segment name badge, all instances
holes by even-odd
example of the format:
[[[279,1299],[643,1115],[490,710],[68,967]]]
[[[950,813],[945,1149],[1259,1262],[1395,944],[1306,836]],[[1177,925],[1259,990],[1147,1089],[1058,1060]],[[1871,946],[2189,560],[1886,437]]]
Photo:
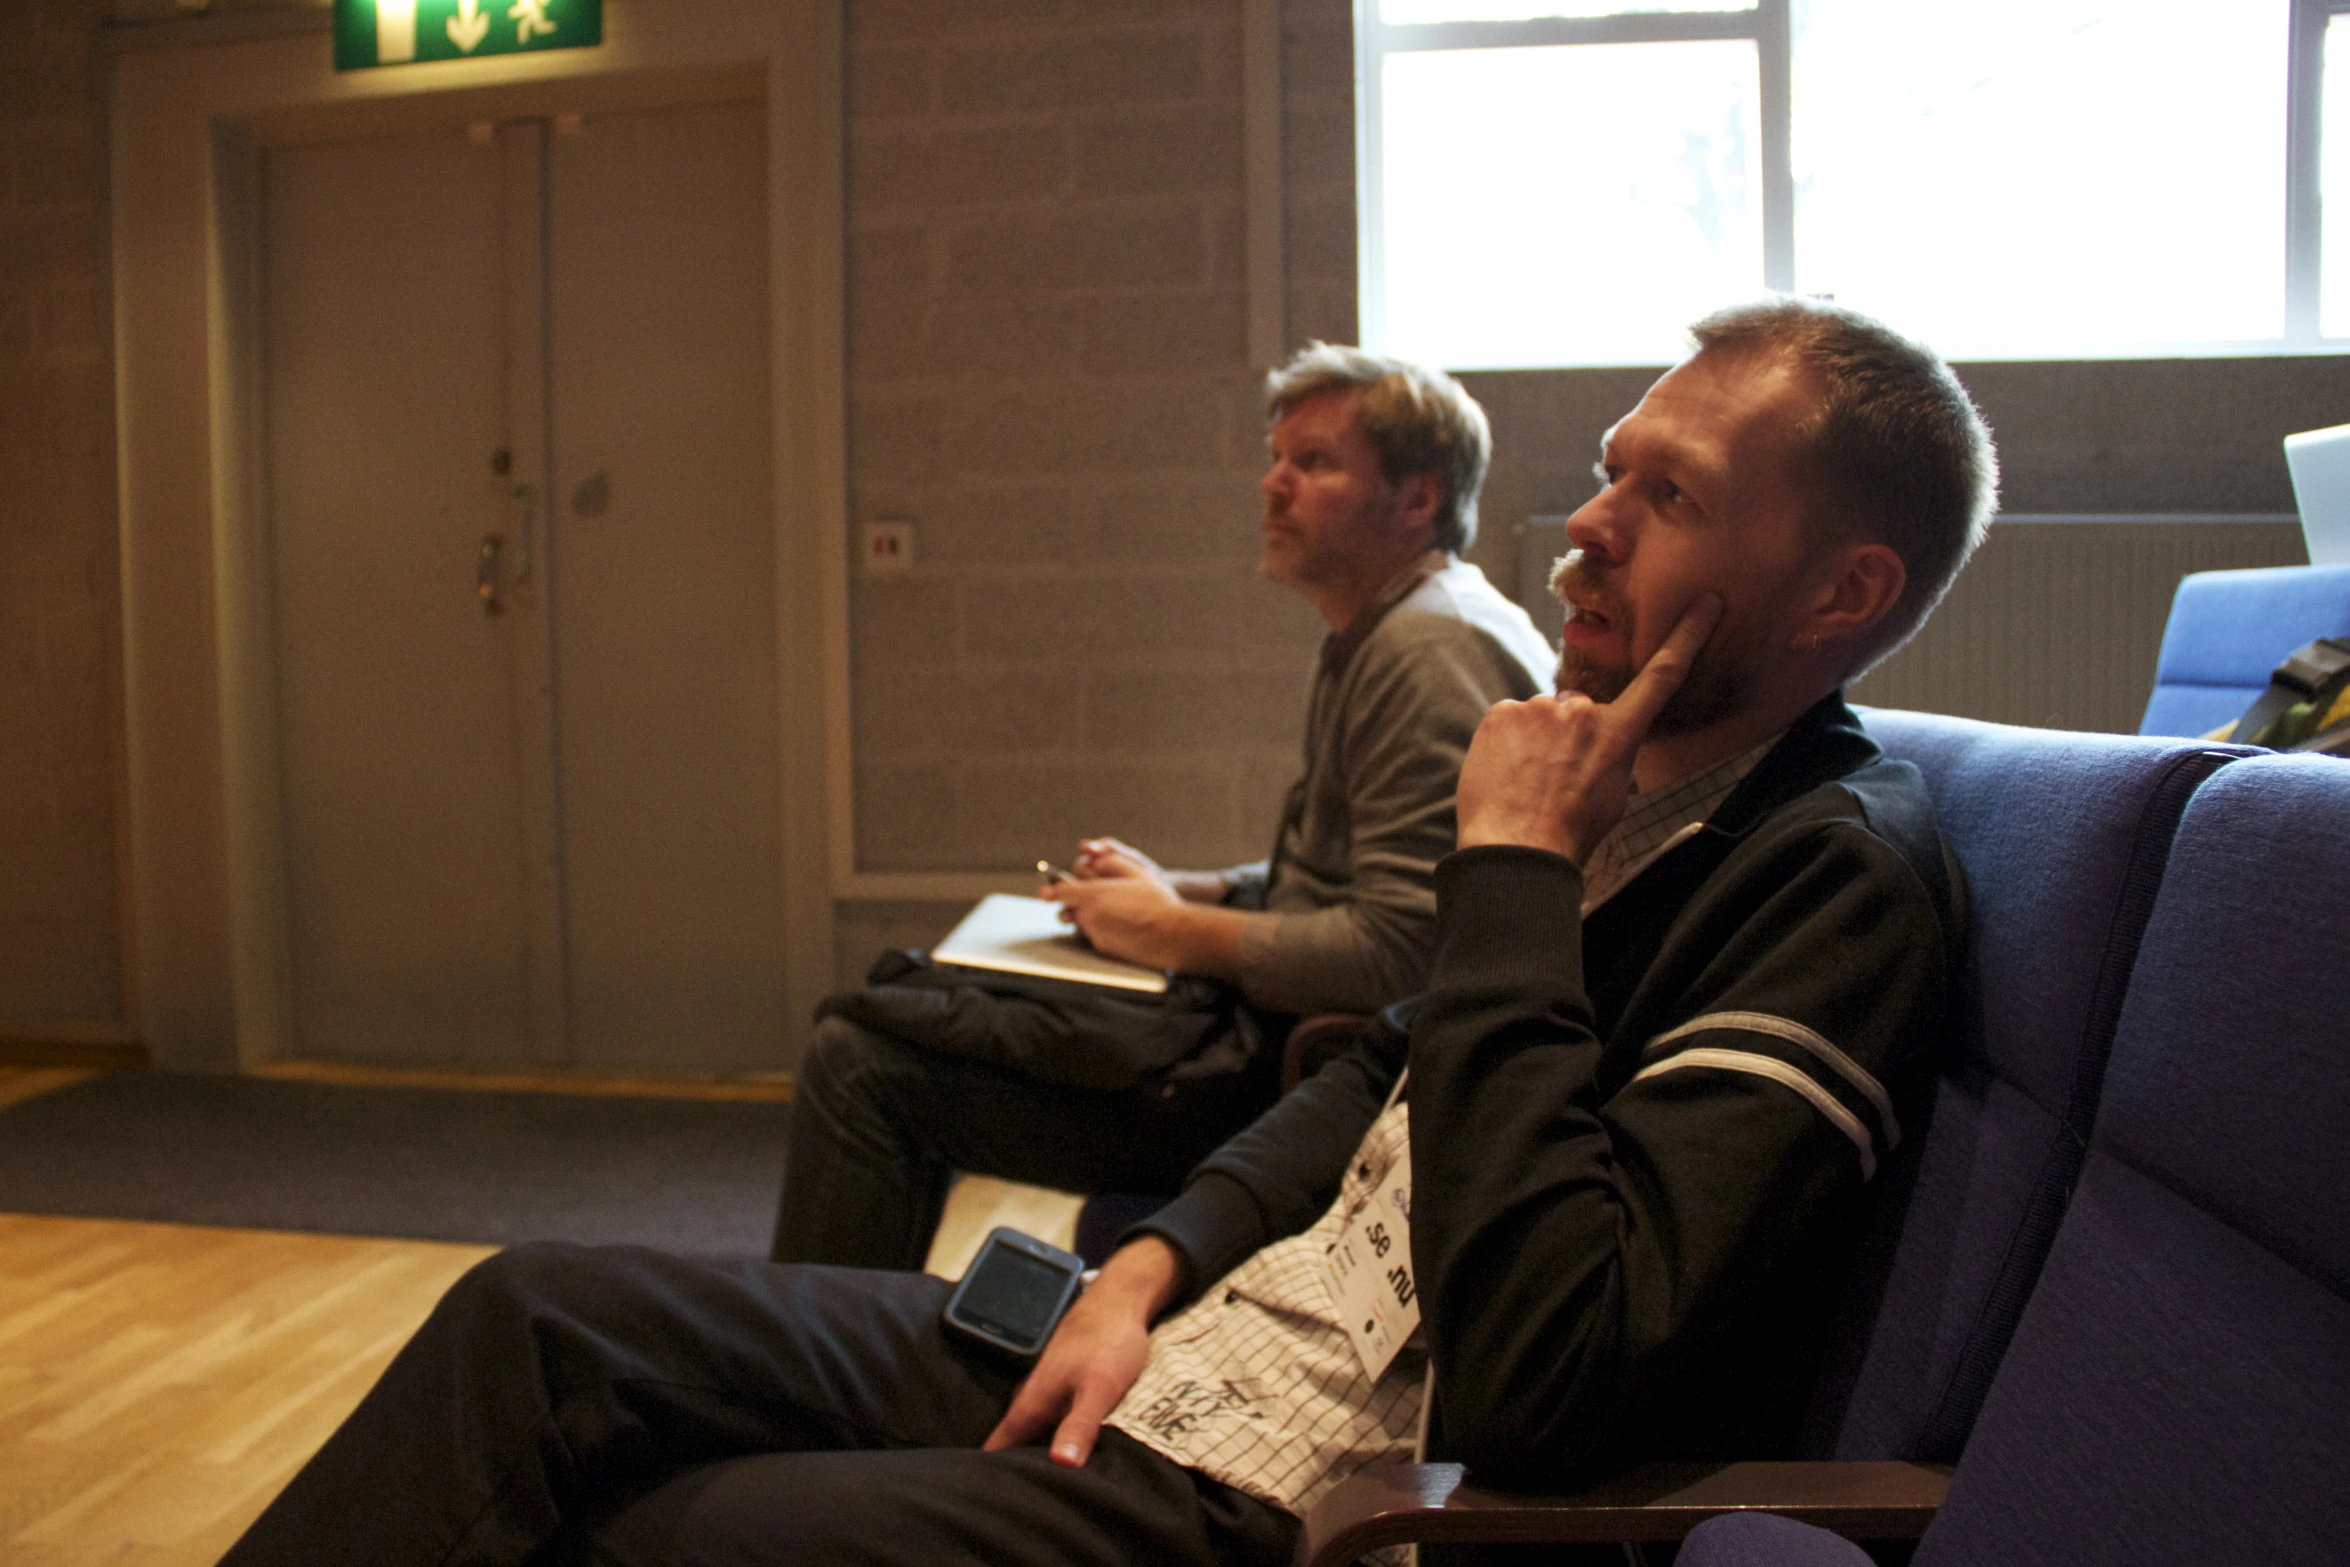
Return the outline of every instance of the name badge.
[[[1421,1312],[1412,1271],[1410,1244],[1411,1173],[1408,1146],[1395,1157],[1323,1258],[1325,1281],[1351,1343],[1369,1379],[1376,1383],[1419,1326]]]

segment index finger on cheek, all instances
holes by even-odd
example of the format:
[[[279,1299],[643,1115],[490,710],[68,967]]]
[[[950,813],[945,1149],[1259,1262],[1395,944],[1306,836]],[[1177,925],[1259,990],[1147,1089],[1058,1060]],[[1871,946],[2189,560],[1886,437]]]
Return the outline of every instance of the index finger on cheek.
[[[1644,729],[1686,679],[1695,657],[1718,626],[1724,613],[1724,601],[1717,595],[1708,593],[1693,601],[1671,631],[1613,705],[1638,720]]]
[[[1708,593],[1693,601],[1683,613],[1673,629],[1650,657],[1640,674],[1656,670],[1678,683],[1718,626],[1725,612],[1724,600],[1718,595]]]
[[[1680,652],[1693,654],[1701,648],[1718,627],[1726,611],[1726,602],[1719,594],[1707,593],[1701,595],[1690,604],[1666,640],[1666,648],[1678,643]]]

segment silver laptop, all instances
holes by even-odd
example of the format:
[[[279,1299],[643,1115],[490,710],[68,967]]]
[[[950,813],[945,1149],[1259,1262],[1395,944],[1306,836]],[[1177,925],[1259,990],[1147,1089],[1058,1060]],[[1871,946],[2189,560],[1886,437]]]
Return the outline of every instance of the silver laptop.
[[[2284,436],[2283,444],[2312,565],[2350,562],[2350,424]]]

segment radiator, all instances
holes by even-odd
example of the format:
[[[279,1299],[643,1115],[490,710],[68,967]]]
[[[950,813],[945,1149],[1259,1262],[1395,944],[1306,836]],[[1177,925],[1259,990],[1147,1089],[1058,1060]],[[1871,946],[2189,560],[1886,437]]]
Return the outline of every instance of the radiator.
[[[2152,686],[2156,657],[2172,597],[2180,578],[2195,571],[2303,564],[2307,559],[2298,521],[2292,517],[2138,516],[2056,517],[2002,515],[1940,608],[1910,644],[1851,688],[1855,702],[2063,729],[2134,733]],[[1519,527],[1519,599],[1555,642],[1561,612],[1545,591],[1550,562],[1564,550],[1564,517],[1532,517]]]

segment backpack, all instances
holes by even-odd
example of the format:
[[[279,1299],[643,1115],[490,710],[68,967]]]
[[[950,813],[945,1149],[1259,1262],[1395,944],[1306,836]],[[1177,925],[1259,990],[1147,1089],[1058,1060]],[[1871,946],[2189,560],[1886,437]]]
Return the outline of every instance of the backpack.
[[[2275,750],[2319,751],[2334,754],[2350,754],[2350,639],[2319,638],[2292,652],[2273,672],[2269,686],[2238,720],[2208,738],[2230,739]]]

